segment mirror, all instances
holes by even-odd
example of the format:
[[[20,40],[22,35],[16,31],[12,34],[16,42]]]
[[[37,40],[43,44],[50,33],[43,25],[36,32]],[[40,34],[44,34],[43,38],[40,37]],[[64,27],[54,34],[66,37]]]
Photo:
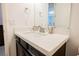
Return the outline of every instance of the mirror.
[[[35,22],[34,23],[36,24],[33,24],[39,26],[39,25],[45,28],[47,28],[49,26],[54,26],[55,24],[55,12],[53,11],[55,11],[54,7],[54,3],[41,3],[39,4],[34,4],[35,10],[34,8],[35,12],[34,10],[35,14],[34,12],[35,18],[34,16],[35,20],[34,18]]]
[[[9,15],[11,19],[15,20],[15,23],[13,24],[17,25],[14,27],[33,27],[35,24],[35,26],[39,26],[39,25],[43,27],[44,28],[48,28],[48,26],[52,26],[57,28],[56,32],[61,29],[58,28],[64,28],[62,31],[66,29],[70,28],[70,21],[71,23],[70,18],[71,4],[69,3],[35,3],[33,4],[7,4],[13,7],[11,8],[12,7],[8,7],[12,10],[9,11],[10,14]]]
[[[64,31],[65,30],[69,30],[70,26],[70,16],[71,4],[69,3],[55,3],[57,4],[53,3],[41,3],[39,4],[35,4],[35,25],[39,25],[45,28],[48,28],[49,26],[56,27],[58,32],[58,30]],[[64,30],[61,30],[62,29]]]
[[[55,3],[57,4],[53,3],[41,3],[37,4],[34,4],[35,8],[35,14],[34,12],[35,16],[35,25],[39,25],[45,27],[50,26],[52,26],[55,27],[53,26],[58,27],[69,28],[70,24],[69,26],[70,22],[70,12],[71,4],[69,3]]]

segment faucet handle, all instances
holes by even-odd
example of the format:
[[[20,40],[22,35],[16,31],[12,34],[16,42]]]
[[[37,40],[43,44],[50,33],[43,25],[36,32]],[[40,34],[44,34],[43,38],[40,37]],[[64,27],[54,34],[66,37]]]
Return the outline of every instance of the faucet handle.
[[[33,31],[38,31],[44,33],[45,33],[45,28],[44,28],[40,26],[33,26],[32,30],[33,28]]]
[[[38,26],[39,28],[39,32],[45,33],[43,32],[45,32],[45,28],[44,28],[40,26]]]
[[[32,30],[33,28],[33,31],[38,31],[38,26],[33,26]]]

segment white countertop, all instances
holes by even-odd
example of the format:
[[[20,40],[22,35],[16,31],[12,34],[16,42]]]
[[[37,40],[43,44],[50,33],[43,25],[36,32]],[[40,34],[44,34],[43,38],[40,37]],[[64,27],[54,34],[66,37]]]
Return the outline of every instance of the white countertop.
[[[54,54],[66,41],[67,43],[67,41],[69,37],[68,35],[56,34],[47,34],[43,35],[38,33],[33,32],[29,32],[28,30],[28,32],[24,31],[15,31],[15,35],[16,35],[22,39],[26,42],[28,43],[35,48],[44,54],[48,56],[50,56]]]

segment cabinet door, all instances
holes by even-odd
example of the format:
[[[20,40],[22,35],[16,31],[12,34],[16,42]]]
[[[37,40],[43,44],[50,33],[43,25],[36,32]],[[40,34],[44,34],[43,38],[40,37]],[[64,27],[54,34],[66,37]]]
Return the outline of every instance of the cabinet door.
[[[28,49],[28,45],[24,40],[20,39],[20,43],[23,47],[23,48],[27,50]]]
[[[18,44],[20,43],[16,43],[16,44],[17,56],[22,56],[22,47]]]
[[[66,48],[66,44],[67,43],[63,44],[63,45],[58,51],[57,50],[53,56],[65,56]]]
[[[16,44],[17,56],[30,56],[30,54],[24,49],[26,48],[22,48],[24,47],[19,43],[17,42]]]
[[[28,49],[33,56],[45,56],[45,55],[33,47],[29,45],[29,48]]]

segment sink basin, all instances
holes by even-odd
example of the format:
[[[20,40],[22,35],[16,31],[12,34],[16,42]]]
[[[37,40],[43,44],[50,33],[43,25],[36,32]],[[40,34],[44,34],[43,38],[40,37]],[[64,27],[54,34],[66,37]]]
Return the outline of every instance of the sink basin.
[[[49,34],[47,33],[43,33],[37,32],[36,34],[43,36],[47,36]]]
[[[40,37],[49,35],[47,34],[49,33],[43,33],[37,32],[29,31],[27,32],[21,32],[25,35],[28,35]]]

